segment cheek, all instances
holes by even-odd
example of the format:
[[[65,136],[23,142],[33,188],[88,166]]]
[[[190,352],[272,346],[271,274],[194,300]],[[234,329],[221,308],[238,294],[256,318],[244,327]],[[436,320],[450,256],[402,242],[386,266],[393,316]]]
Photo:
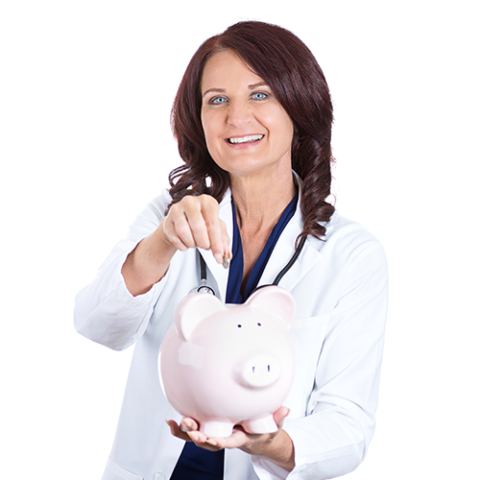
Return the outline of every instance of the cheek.
[[[210,150],[211,146],[212,133],[211,122],[208,121],[210,120],[203,115],[201,117],[202,126],[206,144],[207,145],[207,149]]]
[[[219,130],[215,127],[215,123],[212,118],[207,115],[202,115],[201,119],[205,140],[206,146],[209,153],[213,160],[218,164],[219,155],[218,153],[221,146],[221,139],[219,136]]]
[[[201,116],[201,120],[204,133],[207,143],[213,141],[219,135],[218,120],[212,115],[205,114]]]
[[[277,105],[273,108],[272,108],[264,112],[264,117],[265,121],[269,123],[272,127],[279,135],[282,139],[289,140],[293,139],[293,134],[294,130],[293,123],[289,116],[281,106]]]
[[[293,137],[294,128],[293,123],[289,116],[283,111],[282,113],[281,119],[282,129],[285,135],[291,140]]]

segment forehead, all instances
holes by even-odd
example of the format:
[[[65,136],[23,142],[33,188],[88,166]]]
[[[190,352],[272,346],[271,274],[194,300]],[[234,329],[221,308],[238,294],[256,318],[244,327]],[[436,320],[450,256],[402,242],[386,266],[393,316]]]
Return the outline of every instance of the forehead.
[[[226,88],[235,85],[244,83],[248,85],[260,82],[263,79],[255,73],[247,63],[234,52],[230,50],[226,50],[215,54],[206,62],[203,72],[200,86],[202,93],[211,88]]]

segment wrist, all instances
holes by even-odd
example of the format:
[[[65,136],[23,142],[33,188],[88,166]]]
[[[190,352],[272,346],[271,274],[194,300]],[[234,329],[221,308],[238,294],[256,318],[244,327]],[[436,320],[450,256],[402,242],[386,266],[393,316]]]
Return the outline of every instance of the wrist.
[[[164,261],[165,257],[171,259],[178,249],[170,240],[166,233],[164,228],[165,218],[160,221],[160,223],[156,230],[148,237],[144,241],[151,242],[151,252],[149,253],[154,253],[158,260],[162,262]]]
[[[290,437],[283,429],[279,429],[275,434],[269,436],[265,440],[256,442],[249,445],[242,449],[247,453],[262,458],[271,462],[290,472],[295,467],[294,446]]]
[[[142,240],[128,256],[122,268],[122,274],[125,280],[128,290],[135,296],[148,292],[156,282],[162,279],[168,269],[171,259],[177,250],[175,246],[168,240],[163,230],[162,223],[151,235]]]

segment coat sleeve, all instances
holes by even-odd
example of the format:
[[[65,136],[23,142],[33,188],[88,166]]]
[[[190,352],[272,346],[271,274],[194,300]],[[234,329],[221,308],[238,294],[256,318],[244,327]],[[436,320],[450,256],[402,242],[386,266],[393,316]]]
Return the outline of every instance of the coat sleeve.
[[[295,452],[295,469],[289,473],[265,460],[258,458],[252,459],[260,479],[316,480],[329,479],[347,474],[355,469],[363,459],[374,432],[384,337],[387,306],[388,284],[387,265],[382,247],[375,241],[354,254],[342,274],[340,294],[330,318],[317,366],[314,386],[309,398],[305,417],[284,422],[284,429],[293,441]]]
[[[100,268],[94,281],[82,289],[76,296],[74,311],[74,326],[79,333],[92,340],[115,350],[123,350],[131,345],[144,333],[156,302],[168,277],[168,271],[163,279],[156,284],[145,294],[133,297],[127,288],[121,270],[126,258],[141,240],[153,232],[158,226],[170,197],[166,191],[147,206],[130,227],[127,237],[116,245]]]

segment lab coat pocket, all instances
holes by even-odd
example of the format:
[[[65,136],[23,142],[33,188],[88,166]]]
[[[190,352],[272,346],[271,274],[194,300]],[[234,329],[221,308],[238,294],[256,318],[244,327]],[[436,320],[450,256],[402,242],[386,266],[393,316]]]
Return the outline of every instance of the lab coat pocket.
[[[104,474],[101,480],[143,480],[143,477],[131,472],[120,466],[116,463],[110,458],[108,461],[106,469]]]

